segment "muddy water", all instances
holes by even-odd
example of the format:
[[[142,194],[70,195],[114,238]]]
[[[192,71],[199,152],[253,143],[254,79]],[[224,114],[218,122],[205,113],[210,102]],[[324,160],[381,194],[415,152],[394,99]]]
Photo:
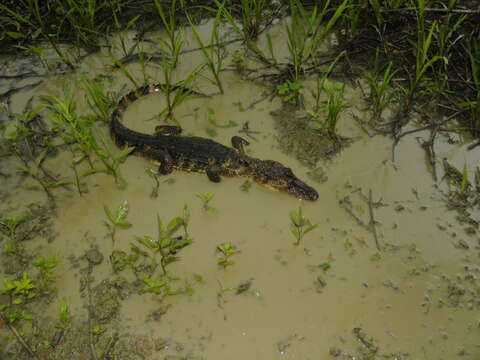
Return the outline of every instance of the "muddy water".
[[[194,242],[179,252],[180,260],[169,265],[169,272],[177,278],[178,288],[190,282],[194,294],[173,296],[161,300],[152,295],[134,293],[122,300],[117,318],[105,326],[108,335],[116,330],[124,338],[143,335],[152,339],[167,339],[167,346],[142,357],[155,360],[170,355],[209,359],[325,359],[335,355],[350,359],[374,358],[403,359],[480,359],[480,323],[477,276],[479,270],[478,236],[468,236],[445,206],[442,193],[446,188],[443,182],[438,189],[426,168],[425,155],[414,136],[429,136],[421,133],[401,139],[392,162],[392,141],[381,136],[369,137],[355,124],[353,114],[366,119],[360,89],[348,89],[346,101],[350,106],[341,114],[340,133],[354,139],[352,144],[331,160],[319,163],[329,180],[317,183],[308,176],[310,170],[279,147],[272,112],[282,107],[280,98],[266,99],[245,111],[240,111],[264,97],[265,87],[245,80],[233,71],[222,72],[225,95],[189,100],[178,107],[175,114],[185,133],[208,137],[214,128],[216,141],[227,144],[247,120],[252,130],[259,131],[246,151],[252,156],[280,161],[317,189],[320,196],[317,202],[302,202],[290,196],[268,190],[254,184],[248,192],[240,190],[245,179],[223,179],[220,184],[211,183],[204,174],[176,172],[161,179],[158,199],[149,198],[154,181],[144,173],[148,160],[132,156],[120,168],[129,185],[121,191],[107,175],[94,175],[88,179],[88,193],[81,197],[59,189],[57,216],[54,220],[56,239],[50,244],[39,238],[27,242],[28,250],[39,254],[59,256],[58,298],[66,298],[74,315],[73,322],[86,320],[86,300],[79,292],[80,270],[73,264],[94,244],[106,259],[93,269],[94,286],[116,277],[108,259],[113,250],[129,251],[136,236],[157,235],[156,215],[165,222],[181,213],[184,204],[188,204],[191,214],[189,230]],[[151,133],[159,121],[151,120],[166,104],[162,94],[154,94],[129,105],[123,123],[135,130]],[[104,205],[114,209],[125,200],[129,203],[131,228],[118,230],[115,243],[106,235]],[[299,246],[294,245],[289,212],[303,205],[305,214],[317,227],[303,238]],[[232,256],[233,264],[224,269],[218,266],[216,246],[229,241],[240,251]],[[179,80],[203,60],[200,51],[181,56],[180,69],[175,75]],[[439,158],[446,156],[462,166],[466,154],[461,146],[453,147],[445,143],[437,147]],[[108,57],[98,54],[86,59],[83,65],[92,77],[104,71]],[[43,195],[20,186],[10,200],[17,205],[43,199]],[[62,86],[71,79],[59,77],[44,82],[34,93],[61,94]],[[121,73],[115,73],[110,85],[112,91],[127,91],[133,88]],[[217,210],[207,213],[196,193],[214,193],[211,205]],[[31,92],[23,92],[11,99],[19,112]],[[377,250],[373,233],[367,229],[371,210],[374,216],[377,238],[382,251]],[[60,156],[48,165],[68,172],[68,162]],[[217,89],[202,78],[196,86],[212,95]],[[157,66],[146,69],[156,83],[163,78]],[[465,293],[457,298],[448,290],[454,284],[460,284]],[[252,282],[249,291],[239,294],[233,289],[246,282]],[[138,65],[129,65],[128,70],[138,79],[142,78]],[[237,123],[233,128],[215,127],[208,119],[213,117],[218,124]],[[76,98],[79,111],[88,111],[79,92]],[[186,48],[196,47],[194,40],[186,34]],[[130,282],[134,278],[126,269],[121,275]],[[370,189],[374,203],[370,209],[367,201]],[[456,246],[461,239],[470,249]],[[58,307],[51,304],[51,313],[56,314]],[[166,311],[159,319],[151,314]],[[344,209],[348,201],[352,215]],[[238,44],[227,49],[231,55]],[[193,280],[198,274],[204,281]],[[467,275],[475,276],[467,282]]]

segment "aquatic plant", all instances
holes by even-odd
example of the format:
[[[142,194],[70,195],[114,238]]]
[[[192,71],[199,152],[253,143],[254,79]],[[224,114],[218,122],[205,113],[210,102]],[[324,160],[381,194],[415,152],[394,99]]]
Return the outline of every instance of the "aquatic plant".
[[[216,248],[222,256],[217,257],[217,264],[222,267],[225,268],[230,265],[235,264],[233,263],[235,262],[230,259],[232,255],[239,252],[239,250],[234,247],[230,242],[226,242],[217,246]]]
[[[290,228],[291,232],[296,239],[295,245],[299,245],[303,237],[308,233],[317,227],[318,224],[313,224],[310,219],[304,216],[303,209],[301,205],[298,210],[299,211],[293,210],[290,211],[290,217],[291,223]]]
[[[207,67],[210,71],[214,78],[214,82],[222,95],[224,92],[223,86],[220,77],[220,73],[226,54],[220,40],[220,33],[219,29],[221,14],[219,10],[215,16],[212,25],[212,29],[210,37],[210,42],[207,46],[200,36],[191,18],[187,12],[186,15],[188,21],[191,27],[192,32],[198,43],[201,51],[205,58]]]
[[[61,299],[60,302],[59,320],[55,327],[62,330],[68,330],[71,326],[71,317],[68,304],[65,300],[66,299]]]
[[[58,259],[55,255],[49,258],[41,256],[34,258],[33,265],[37,268],[39,273],[36,279],[38,286],[38,290],[45,294],[54,291],[53,285],[56,279],[54,272],[58,263]]]
[[[391,88],[391,82],[393,77],[397,71],[392,69],[393,63],[389,62],[385,69],[383,69],[383,76],[382,74],[382,70],[367,71],[367,77],[368,83],[370,88],[369,99],[372,105],[373,110],[374,118],[378,120],[384,110],[389,104],[395,93]]]
[[[15,215],[11,214],[5,214],[0,217],[0,231],[4,234],[9,237],[14,244],[16,241],[16,235],[15,237],[16,228],[22,223],[28,219],[28,213],[20,213]]]
[[[177,21],[176,14],[178,13],[176,0],[171,1],[168,7],[167,12],[165,12],[164,7],[164,2],[160,0],[154,0],[155,7],[160,18],[165,32],[168,40],[166,41],[162,39],[159,40],[162,45],[167,48],[170,54],[170,63],[172,68],[176,68],[178,61],[179,56],[184,42],[183,37],[183,31],[177,27]]]
[[[37,287],[30,278],[27,272],[23,272],[22,277],[18,280],[11,280],[4,278],[2,280],[4,287],[0,290],[0,294],[4,294],[8,296],[8,303],[0,303],[0,314],[5,316],[5,317],[10,324],[22,319],[31,320],[32,316],[26,314],[22,306],[24,304],[38,295],[37,291]]]
[[[108,235],[112,238],[112,244],[116,243],[115,242],[115,236],[117,228],[128,228],[132,226],[130,222],[126,220],[129,210],[129,205],[127,200],[126,200],[117,207],[114,214],[105,204],[104,207],[104,211],[107,216],[108,221],[104,221],[105,225],[109,231]]]
[[[216,208],[209,205],[210,202],[213,198],[214,196],[211,192],[203,193],[200,192],[195,195],[202,201],[203,207],[203,209],[206,211],[212,212],[216,211]]]
[[[137,241],[151,251],[150,258],[150,273],[152,276],[159,264],[160,265],[164,276],[167,272],[166,266],[172,262],[178,260],[177,253],[180,249],[191,243],[191,239],[188,237],[187,228],[189,217],[188,206],[185,204],[183,211],[182,216],[177,216],[172,219],[164,226],[159,216],[157,214],[157,221],[158,233],[156,239],[150,236],[136,237]],[[184,228],[184,236],[173,236],[181,226]],[[160,261],[157,260],[159,253],[160,255]]]
[[[418,90],[425,73],[435,63],[440,60],[445,61],[445,57],[440,55],[429,56],[429,51],[432,44],[432,37],[437,28],[437,21],[433,22],[427,33],[425,27],[426,23],[425,18],[425,0],[418,0],[418,8],[416,8],[417,28],[417,36],[414,74],[412,77],[407,71],[408,77],[408,87],[402,88],[403,96],[403,104],[404,112],[408,113],[413,105],[414,96]]]

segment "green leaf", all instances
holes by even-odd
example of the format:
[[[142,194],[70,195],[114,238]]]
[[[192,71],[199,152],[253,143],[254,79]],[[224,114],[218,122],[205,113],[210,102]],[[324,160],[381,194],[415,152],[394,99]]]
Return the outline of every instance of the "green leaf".
[[[109,208],[105,205],[104,206],[104,211],[108,218],[113,224],[115,223],[115,219],[112,213]]]
[[[25,35],[21,33],[17,32],[13,32],[9,31],[4,33],[6,34],[6,35],[15,40],[22,38],[25,38]]]
[[[171,234],[177,230],[182,224],[183,226],[183,218],[179,216],[178,216],[174,218],[168,223],[166,231],[170,234]]]

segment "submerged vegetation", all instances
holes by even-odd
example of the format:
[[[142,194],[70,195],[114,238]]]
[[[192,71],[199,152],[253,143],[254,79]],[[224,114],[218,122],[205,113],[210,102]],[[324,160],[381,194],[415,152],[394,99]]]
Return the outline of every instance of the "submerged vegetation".
[[[5,0],[0,5],[0,47],[5,55],[34,57],[47,74],[67,76],[70,84],[51,96],[32,96],[22,112],[11,111],[10,98],[14,93],[32,85],[18,85],[0,94],[0,134],[0,157],[13,162],[28,189],[43,192],[51,205],[61,196],[85,196],[94,184],[92,179],[103,175],[123,190],[128,185],[120,169],[134,147],[117,148],[107,136],[110,115],[123,90],[109,91],[116,71],[122,74],[130,87],[137,88],[150,83],[160,84],[166,101],[153,119],[180,124],[177,112],[181,104],[192,98],[209,98],[229,92],[224,80],[225,71],[235,71],[245,80],[266,87],[265,98],[279,98],[281,124],[290,137],[294,133],[297,142],[282,147],[313,168],[321,159],[333,157],[353,140],[342,136],[338,125],[347,109],[346,94],[349,82],[361,87],[368,109],[368,120],[358,119],[362,129],[392,137],[394,149],[402,137],[419,131],[430,130],[430,140],[422,143],[436,183],[446,178],[449,186],[446,196],[449,208],[457,211],[459,221],[474,233],[480,225],[469,210],[479,205],[480,170],[466,163],[461,171],[442,159],[444,178],[437,177],[434,144],[437,134],[461,136],[471,142],[470,151],[480,144],[480,7],[472,0],[387,0],[323,0],[319,1],[281,0],[273,2],[261,0],[220,1],[156,0],[141,1],[99,0]],[[30,255],[18,231],[25,224],[37,218],[29,213],[2,209],[0,216],[1,262],[15,265],[9,274],[1,272],[0,303],[0,329],[4,323],[20,345],[15,355],[32,358],[57,349],[68,331],[87,329],[88,346],[82,343],[85,358],[110,359],[118,339],[117,329],[107,340],[107,325],[117,316],[121,302],[132,294],[149,294],[159,303],[172,294],[192,295],[193,289],[185,274],[175,275],[173,262],[181,262],[180,252],[194,241],[189,231],[190,209],[185,204],[180,215],[171,214],[164,223],[159,215],[147,217],[157,226],[156,235],[136,235],[129,244],[125,239],[135,225],[129,218],[129,204],[126,200],[115,209],[104,204],[104,223],[112,245],[109,257],[113,279],[92,287],[95,269],[103,260],[103,255],[95,248],[69,262],[82,265],[80,286],[88,311],[88,322],[73,313],[66,298],[59,300],[56,294],[57,270],[66,261],[54,255]],[[56,318],[50,333],[31,335],[15,330],[25,322],[37,323],[40,311],[56,298]],[[318,225],[304,215],[304,207],[290,211],[290,230],[297,246]],[[222,274],[235,269],[233,258],[240,256],[238,248],[227,241],[215,246],[214,256]],[[100,51],[110,60],[101,74],[87,75],[82,67],[85,58]],[[214,120],[215,109],[207,108],[207,135],[216,136],[217,130],[238,127],[232,119]],[[213,220],[221,211],[211,205],[214,195],[210,192],[198,192],[203,217]],[[162,188],[159,168],[147,166],[144,172],[154,180],[150,197],[161,202]],[[186,75],[178,70],[191,53],[199,54],[200,62]],[[373,202],[369,192],[370,223],[363,226],[374,232],[379,252],[373,208],[382,204]],[[358,327],[355,336],[374,356],[377,350]],[[17,75],[2,74],[0,79],[22,79],[44,76],[33,71]],[[248,292],[251,280],[237,287],[221,288],[219,297],[225,291]],[[59,157],[69,165],[61,172],[50,164]],[[249,130],[248,120],[240,131],[255,140],[256,131]],[[278,43],[272,31],[280,28],[284,43]],[[378,252],[369,258],[379,264],[385,256]],[[327,284],[322,276],[316,280],[322,293]],[[354,254],[352,241],[346,238],[344,247]],[[28,236],[42,235],[33,224]],[[247,180],[240,188],[247,193],[252,185]],[[326,273],[331,266],[329,261],[318,266]],[[167,310],[162,308],[151,316],[158,319]],[[204,282],[202,275],[195,274],[196,285]],[[209,20],[207,36],[204,31],[205,19]],[[138,72],[129,68],[132,63],[138,64]],[[112,35],[118,35],[118,43],[112,43]],[[473,171],[476,175],[473,183],[468,178]],[[196,90],[201,82],[207,89]],[[189,32],[191,43],[185,41]]]

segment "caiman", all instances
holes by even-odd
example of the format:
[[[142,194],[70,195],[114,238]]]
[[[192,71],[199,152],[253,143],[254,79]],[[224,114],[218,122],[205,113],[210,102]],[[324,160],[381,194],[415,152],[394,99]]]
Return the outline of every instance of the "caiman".
[[[300,180],[294,175],[291,169],[276,161],[253,158],[245,153],[244,146],[249,145],[248,141],[238,136],[232,137],[231,141],[232,147],[228,147],[212,140],[200,137],[190,136],[181,136],[182,128],[178,126],[162,125],[156,127],[153,135],[136,132],[122,125],[121,120],[122,114],[130,103],[148,94],[163,91],[164,84],[151,84],[140,87],[121,98],[111,114],[110,131],[114,140],[119,147],[128,146],[134,147],[133,152],[160,163],[159,172],[165,175],[171,173],[174,169],[178,170],[200,172],[205,173],[212,182],[220,182],[222,177],[230,177],[239,176],[246,177],[268,188],[288,193],[305,200],[318,200],[318,195],[317,191]],[[186,91],[184,88],[177,91]]]

